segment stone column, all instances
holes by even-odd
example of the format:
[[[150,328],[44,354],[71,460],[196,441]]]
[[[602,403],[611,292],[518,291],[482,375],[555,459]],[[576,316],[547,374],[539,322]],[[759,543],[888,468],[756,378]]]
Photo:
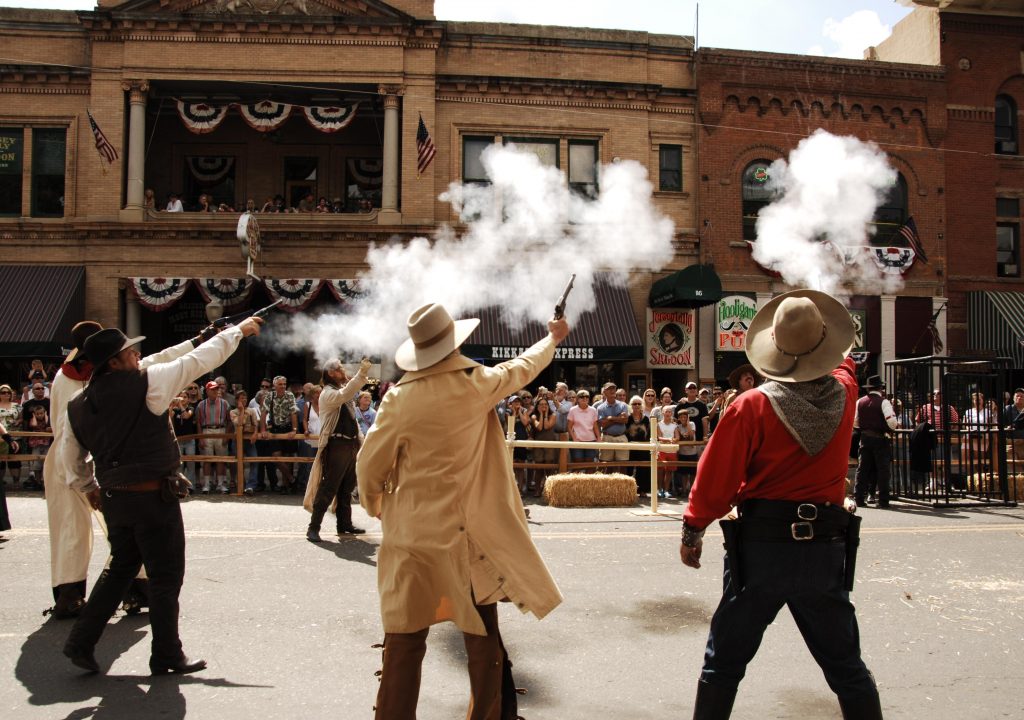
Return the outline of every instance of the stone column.
[[[125,334],[129,337],[137,337],[141,335],[141,306],[131,289],[125,289]]]
[[[404,87],[397,85],[381,85],[378,89],[379,94],[384,95],[384,126],[382,196],[381,209],[378,217],[380,224],[393,224],[401,222],[401,214],[398,207],[398,198],[400,163],[400,154],[399,150],[400,134],[399,97],[404,94]]]
[[[895,340],[896,331],[895,324],[895,302],[896,296],[888,295],[881,295],[880,302],[881,346],[877,371],[880,376],[885,377],[885,362],[896,359]]]
[[[129,93],[129,128],[127,148],[128,157],[127,170],[126,204],[125,208],[131,217],[125,219],[136,219],[141,221],[143,216],[145,158],[146,102],[149,85],[147,80],[130,80],[122,83],[123,90]]]

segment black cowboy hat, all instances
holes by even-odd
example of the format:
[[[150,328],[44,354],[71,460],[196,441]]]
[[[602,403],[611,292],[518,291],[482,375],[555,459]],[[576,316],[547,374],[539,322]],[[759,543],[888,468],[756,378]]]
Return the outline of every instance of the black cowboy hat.
[[[84,353],[84,343],[90,336],[103,329],[101,325],[94,321],[82,321],[73,326],[71,331],[73,347],[66,357],[65,362],[72,363],[80,354]]]
[[[106,362],[122,351],[145,340],[144,336],[129,338],[117,328],[110,328],[101,330],[91,335],[84,341],[83,350],[86,356],[96,368],[103,366]]]
[[[873,375],[868,377],[866,382],[863,387],[866,389],[878,389],[885,388],[885,384],[878,375]]]

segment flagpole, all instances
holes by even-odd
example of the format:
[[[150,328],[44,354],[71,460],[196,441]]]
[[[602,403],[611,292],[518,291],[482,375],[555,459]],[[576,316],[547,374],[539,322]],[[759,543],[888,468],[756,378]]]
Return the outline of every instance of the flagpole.
[[[924,338],[926,334],[929,334],[933,328],[937,329],[936,323],[939,316],[946,307],[946,303],[944,302],[935,312],[931,318],[930,322],[928,323],[913,347],[912,353],[916,354],[920,343]],[[933,346],[933,352],[934,350],[934,344]]]

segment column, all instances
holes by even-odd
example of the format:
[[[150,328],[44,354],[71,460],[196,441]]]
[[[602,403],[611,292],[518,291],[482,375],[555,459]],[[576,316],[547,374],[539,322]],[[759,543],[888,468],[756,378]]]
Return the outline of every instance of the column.
[[[896,296],[888,295],[881,295],[880,299],[881,303],[880,315],[881,345],[877,371],[880,376],[885,377],[885,362],[896,359],[895,342],[896,331],[895,326],[895,302]]]
[[[145,116],[148,82],[144,80],[130,80],[122,83],[123,90],[129,93],[129,126],[126,201],[126,210],[137,212],[141,220],[144,198],[145,146]]]
[[[125,334],[129,337],[137,337],[141,335],[141,307],[138,300],[133,293],[131,289],[125,289]]]
[[[400,136],[399,97],[404,94],[404,88],[399,85],[380,85],[377,91],[384,96],[383,176],[382,181],[382,204],[379,216],[381,224],[392,224],[402,221],[398,206],[398,197],[400,162],[399,144]]]

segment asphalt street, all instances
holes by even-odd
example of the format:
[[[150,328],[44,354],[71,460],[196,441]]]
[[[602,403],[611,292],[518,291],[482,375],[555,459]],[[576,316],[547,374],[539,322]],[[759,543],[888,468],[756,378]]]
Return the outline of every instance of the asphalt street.
[[[49,553],[44,500],[34,493],[9,493],[8,502],[14,528],[0,544],[0,716],[7,719],[286,718],[371,719],[381,652],[370,647],[382,638],[377,605],[375,556],[380,527],[356,507],[354,517],[370,534],[312,545],[303,538],[308,516],[297,497],[197,499],[184,503],[188,563],[179,621],[186,653],[209,660],[208,669],[195,675],[152,679],[148,676],[149,630],[146,615],[113,618],[96,653],[105,675],[85,677],[59,653],[70,625],[40,615],[50,603]],[[506,604],[498,610],[518,685],[528,688],[519,711],[528,720],[689,718],[709,620],[721,593],[721,534],[709,531],[702,570],[684,568],[678,560],[679,515],[651,517],[630,509],[561,509],[532,504],[532,532],[566,600],[541,623]],[[854,600],[858,609],[864,658],[878,680],[886,718],[1024,718],[1024,572],[1024,509],[996,507],[937,509],[898,503],[891,510],[866,509]],[[838,718],[838,706],[785,609],[768,631],[736,699],[735,718]],[[461,633],[448,623],[431,629],[420,701],[420,720],[454,720],[465,716],[468,693]],[[106,558],[104,539],[98,534],[89,581],[99,573]]]

